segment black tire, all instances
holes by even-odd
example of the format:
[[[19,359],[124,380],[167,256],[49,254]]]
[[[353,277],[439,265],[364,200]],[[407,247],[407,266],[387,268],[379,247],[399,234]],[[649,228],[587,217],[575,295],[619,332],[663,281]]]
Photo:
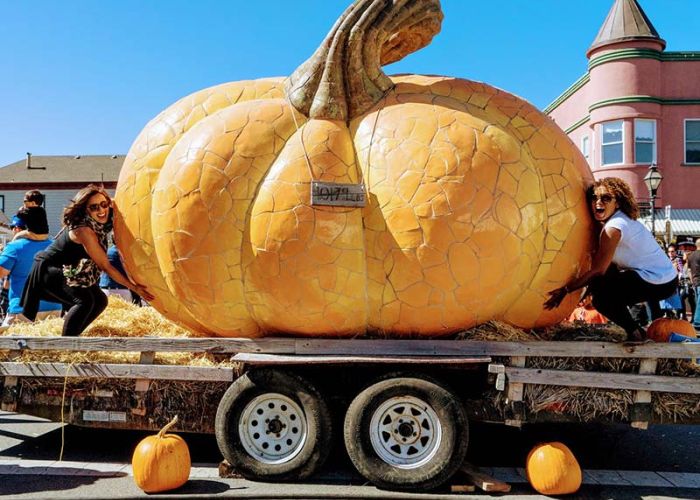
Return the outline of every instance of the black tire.
[[[344,440],[349,457],[360,474],[380,488],[399,490],[431,490],[440,486],[456,472],[463,462],[468,446],[468,424],[466,414],[460,399],[451,391],[435,381],[419,376],[405,376],[388,378],[378,382],[361,392],[351,403],[346,414],[344,425]]]
[[[235,470],[248,479],[271,481],[301,480],[310,476],[322,465],[328,456],[331,447],[332,431],[330,412],[319,392],[310,382],[296,374],[273,369],[255,369],[246,373],[235,381],[224,394],[218,406],[215,423],[215,432],[218,445],[223,456]],[[264,416],[258,422],[256,415]]]

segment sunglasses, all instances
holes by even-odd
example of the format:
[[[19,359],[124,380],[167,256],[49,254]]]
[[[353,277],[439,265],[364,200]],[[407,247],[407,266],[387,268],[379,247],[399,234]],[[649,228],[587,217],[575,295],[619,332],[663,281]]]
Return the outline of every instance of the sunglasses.
[[[87,209],[92,212],[95,212],[100,210],[101,209],[106,209],[110,207],[110,202],[108,201],[102,201],[102,202],[94,204],[87,205]]]
[[[613,195],[609,194],[605,193],[607,194],[600,195],[596,195],[594,194],[590,196],[590,200],[591,202],[595,202],[599,201],[605,204],[611,203],[614,199],[615,199]]]

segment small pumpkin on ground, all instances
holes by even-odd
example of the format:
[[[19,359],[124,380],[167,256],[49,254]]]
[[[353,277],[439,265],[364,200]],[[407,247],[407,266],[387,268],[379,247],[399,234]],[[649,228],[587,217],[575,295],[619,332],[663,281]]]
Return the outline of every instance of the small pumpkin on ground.
[[[697,336],[695,329],[691,323],[685,320],[669,318],[658,318],[651,323],[647,329],[647,338],[648,338],[656,342],[668,342],[671,333],[676,333],[687,337],[694,338]]]
[[[526,473],[528,481],[537,492],[544,495],[557,495],[573,493],[579,489],[582,481],[582,471],[573,453],[567,446],[560,442],[551,442],[536,445],[530,452],[526,460]]]
[[[157,435],[148,436],[137,445],[132,458],[132,464],[134,479],[138,487],[147,493],[154,493],[172,490],[181,486],[188,481],[191,468],[191,461],[188,447],[185,441],[178,435],[165,433],[177,422],[178,418],[176,415],[172,420],[159,431]]]

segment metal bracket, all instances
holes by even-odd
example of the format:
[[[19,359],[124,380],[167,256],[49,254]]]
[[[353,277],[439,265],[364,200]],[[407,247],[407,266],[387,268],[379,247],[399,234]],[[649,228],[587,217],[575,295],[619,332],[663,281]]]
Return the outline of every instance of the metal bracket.
[[[495,382],[495,386],[496,390],[501,391],[505,390],[506,377],[505,370],[505,366],[501,364],[489,364],[488,368],[488,372],[497,374]]]

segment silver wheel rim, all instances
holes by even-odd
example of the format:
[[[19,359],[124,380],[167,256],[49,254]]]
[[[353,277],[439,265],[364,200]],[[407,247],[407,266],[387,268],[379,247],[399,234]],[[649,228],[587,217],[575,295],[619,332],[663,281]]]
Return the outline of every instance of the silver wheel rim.
[[[429,462],[435,455],[439,449],[442,437],[442,427],[438,416],[431,406],[421,399],[411,396],[401,396],[389,399],[380,405],[373,414],[370,423],[370,440],[375,453],[386,463],[399,469],[412,469],[420,467]]]
[[[239,423],[238,430],[242,445],[246,452],[258,461],[268,464],[280,464],[288,462],[301,452],[307,438],[307,427],[305,415],[300,406],[294,401],[283,394],[275,393],[266,393],[251,400],[243,409]]]

